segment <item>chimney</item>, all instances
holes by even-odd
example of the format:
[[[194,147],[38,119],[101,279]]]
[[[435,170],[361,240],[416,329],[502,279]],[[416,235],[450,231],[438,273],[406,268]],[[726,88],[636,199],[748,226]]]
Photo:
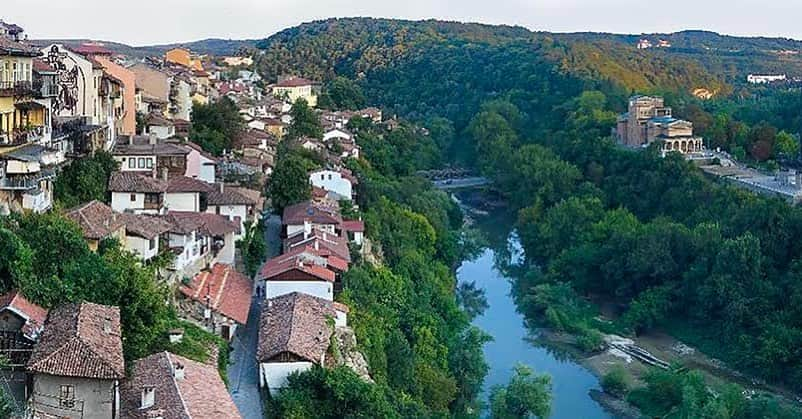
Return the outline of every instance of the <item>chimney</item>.
[[[146,409],[152,407],[155,403],[155,388],[151,386],[145,386],[142,391],[141,398],[141,409]]]
[[[316,240],[314,242],[314,249],[317,251],[321,250],[319,248],[319,242],[320,241]]]
[[[219,191],[221,194],[225,192],[224,191],[225,186],[223,182],[220,182],[219,185]]]
[[[166,182],[167,180],[168,182],[169,173],[168,168],[164,167],[162,168],[161,169],[161,179]]]
[[[158,138],[154,132],[149,132],[148,137],[148,141],[149,145],[156,145],[158,141]]]
[[[304,223],[304,240],[308,239],[312,231],[312,227],[310,222],[305,220]]]
[[[175,380],[179,381],[184,379],[185,377],[185,369],[184,365],[179,363],[174,363],[173,373]]]
[[[103,332],[106,334],[111,334],[112,330],[111,321],[111,319],[107,317],[103,319]]]

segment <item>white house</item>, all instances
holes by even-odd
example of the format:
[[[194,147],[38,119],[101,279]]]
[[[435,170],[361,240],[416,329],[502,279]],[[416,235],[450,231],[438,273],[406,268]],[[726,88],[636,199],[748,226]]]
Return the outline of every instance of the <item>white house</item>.
[[[299,292],[329,301],[333,301],[334,289],[334,283],[337,275],[327,267],[327,261],[318,255],[304,252],[305,248],[292,254],[282,255],[267,261],[260,271],[259,278],[265,281],[266,298],[270,299],[295,292]]]
[[[238,188],[230,187],[226,187],[223,183],[219,183],[212,188],[207,195],[207,207],[206,212],[223,216],[229,220],[238,223],[240,228],[235,237],[240,240],[246,233],[244,224],[248,221],[257,221],[261,208],[256,208],[257,202],[251,198],[238,192]]]
[[[185,176],[199,179],[207,183],[212,184],[216,183],[216,171],[217,159],[213,156],[205,151],[198,145],[189,141],[184,146],[190,151],[186,158],[186,169]]]
[[[123,213],[116,216],[125,224],[125,238],[124,245],[125,249],[139,256],[143,261],[147,261],[155,257],[162,251],[160,237],[169,230],[170,224],[161,217],[156,216],[140,215],[128,213]]]
[[[311,172],[309,175],[309,181],[311,185],[318,187],[335,194],[337,200],[345,199],[346,200],[353,200],[353,186],[351,180],[343,176],[342,172],[326,169],[321,169]]]
[[[160,214],[163,210],[163,203],[164,193],[167,189],[168,183],[164,180],[134,172],[114,172],[110,177],[108,188],[111,194],[111,207],[116,212],[129,212],[139,214]]]
[[[175,137],[176,133],[175,124],[163,116],[155,113],[148,116],[146,125],[147,133],[152,135],[161,140]]]
[[[168,240],[170,248],[174,250],[176,257],[173,268],[178,271],[196,273],[204,266],[218,263],[233,264],[235,259],[235,240],[234,235],[238,229],[238,225],[229,221],[225,217],[206,213],[170,211],[165,218],[170,224]]]
[[[302,293],[291,293],[267,301],[263,306],[260,321],[258,337],[257,358],[259,365],[259,381],[262,388],[266,387],[271,394],[286,386],[288,376],[294,372],[300,372],[310,369],[314,365],[325,365],[327,352],[334,329],[338,327],[345,327],[345,309],[340,305],[336,305],[331,302]],[[330,319],[335,319],[334,325],[330,324]]]
[[[342,218],[339,213],[339,209],[334,207],[330,207],[311,201],[307,201],[286,207],[283,212],[282,221],[285,227],[285,236],[289,237],[299,233],[316,229],[336,235],[342,222]]]
[[[168,183],[164,196],[164,206],[166,210],[178,211],[201,212],[204,199],[212,189],[212,186],[201,180],[183,176],[169,178]]]
[[[338,142],[347,141],[349,142],[353,140],[353,135],[345,129],[335,128],[324,133],[323,138],[323,142],[328,142],[334,140]]]

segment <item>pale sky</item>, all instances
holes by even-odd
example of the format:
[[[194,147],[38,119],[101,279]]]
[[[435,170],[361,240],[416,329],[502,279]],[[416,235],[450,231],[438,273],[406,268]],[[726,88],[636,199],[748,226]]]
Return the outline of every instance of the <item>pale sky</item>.
[[[309,21],[331,17],[369,16],[414,19],[437,19],[521,25],[530,29],[560,32],[589,31],[632,33],[671,32],[686,29],[703,29],[731,35],[778,36],[802,39],[802,26],[798,23],[802,14],[802,0],[673,0],[666,2],[642,0],[292,0],[1,0],[3,6],[0,19],[23,26],[31,38],[86,38],[121,42],[133,45],[144,45],[191,41],[207,38],[242,39],[261,39],[285,28]]]

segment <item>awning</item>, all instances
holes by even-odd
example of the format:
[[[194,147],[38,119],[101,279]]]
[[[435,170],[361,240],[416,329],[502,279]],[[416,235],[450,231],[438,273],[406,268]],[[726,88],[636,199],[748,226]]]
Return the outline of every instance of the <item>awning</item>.
[[[29,102],[23,102],[17,103],[16,102],[14,106],[18,109],[24,111],[30,111],[34,110],[45,109],[45,106],[37,102],[31,101],[27,101]]]

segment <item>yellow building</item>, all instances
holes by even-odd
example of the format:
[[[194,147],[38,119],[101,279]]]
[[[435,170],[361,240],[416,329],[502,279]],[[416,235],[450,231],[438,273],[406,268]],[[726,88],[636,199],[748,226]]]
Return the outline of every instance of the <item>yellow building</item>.
[[[4,37],[0,39],[0,144],[22,143],[35,136],[41,136],[49,116],[46,107],[38,103],[34,100],[38,95],[34,89],[33,68],[33,57],[40,55],[40,51],[23,44]]]
[[[288,77],[280,81],[272,87],[274,96],[284,99],[286,99],[293,103],[302,98],[306,100],[307,104],[311,107],[316,107],[317,103],[317,96],[314,91],[314,85],[316,84],[309,80],[299,77]]]
[[[169,63],[175,64],[198,71],[203,71],[202,63],[200,59],[192,54],[189,50],[182,48],[175,48],[166,52],[165,57],[165,61]]]

